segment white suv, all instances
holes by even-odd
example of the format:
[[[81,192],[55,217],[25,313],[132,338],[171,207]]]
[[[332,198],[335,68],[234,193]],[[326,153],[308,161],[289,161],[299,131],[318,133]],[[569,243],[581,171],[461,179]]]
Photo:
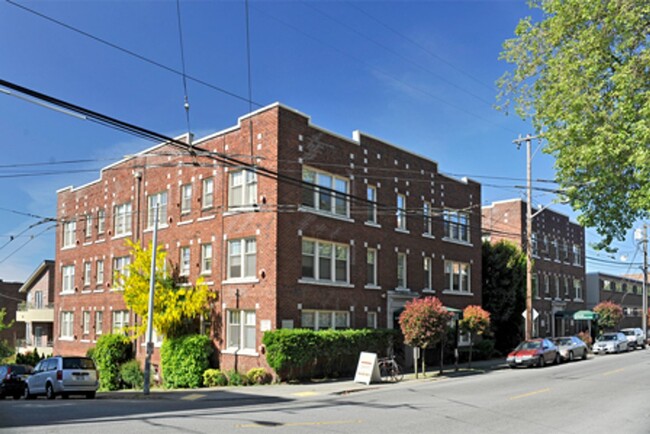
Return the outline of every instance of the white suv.
[[[639,328],[627,328],[620,331],[626,336],[629,346],[635,348],[641,347],[643,350],[646,346],[646,342],[643,335],[643,331]]]
[[[67,357],[55,356],[41,361],[36,366],[32,375],[27,378],[24,393],[25,399],[31,399],[39,395],[45,395],[47,399],[54,399],[58,394],[67,399],[68,395],[77,394],[85,395],[89,399],[95,398],[98,387],[98,373],[92,359],[85,357]]]

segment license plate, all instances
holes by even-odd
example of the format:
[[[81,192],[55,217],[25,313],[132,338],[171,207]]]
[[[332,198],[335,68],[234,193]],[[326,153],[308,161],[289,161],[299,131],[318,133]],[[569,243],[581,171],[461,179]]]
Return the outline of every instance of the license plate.
[[[522,361],[522,359],[520,358],[515,358],[515,363],[521,363]]]

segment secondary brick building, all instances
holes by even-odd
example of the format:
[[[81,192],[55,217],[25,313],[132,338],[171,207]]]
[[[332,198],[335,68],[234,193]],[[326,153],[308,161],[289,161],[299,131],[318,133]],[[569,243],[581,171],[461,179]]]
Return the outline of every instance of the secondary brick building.
[[[113,271],[123,269],[130,260],[125,241],[128,237],[145,244],[151,241],[155,203],[162,203],[158,239],[173,263],[192,283],[201,275],[219,298],[211,308],[210,321],[204,322],[205,330],[213,335],[222,369],[266,366],[260,342],[265,331],[278,328],[335,328],[396,327],[395,316],[409,299],[428,294],[438,296],[447,307],[460,308],[481,302],[480,185],[468,179],[456,180],[440,174],[436,163],[357,131],[351,140],[315,126],[307,116],[277,103],[240,118],[237,125],[193,142],[194,153],[164,143],[102,169],[100,179],[83,186],[58,191],[58,219],[63,222],[57,236],[56,326],[56,353],[85,353],[99,335],[138,321],[126,308]]]
[[[532,234],[533,278],[533,307],[539,314],[533,325],[534,335],[543,337],[573,334],[587,329],[588,325],[585,321],[573,319],[573,313],[586,308],[584,289],[585,285],[585,236],[583,227],[570,221],[567,216],[549,209],[538,210],[533,207]],[[512,242],[525,251],[526,247],[526,202],[518,199],[496,202],[482,208],[482,223],[485,236],[492,243],[504,240]]]

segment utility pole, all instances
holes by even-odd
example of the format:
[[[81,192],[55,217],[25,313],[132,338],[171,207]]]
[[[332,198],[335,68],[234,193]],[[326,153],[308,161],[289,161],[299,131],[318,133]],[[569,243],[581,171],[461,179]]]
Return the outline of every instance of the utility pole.
[[[648,270],[648,249],[647,224],[644,223],[643,228],[643,276],[642,299],[642,327],[644,335],[644,342],[646,342],[648,337],[647,332],[648,303],[648,284],[647,280]]]
[[[157,245],[157,238],[159,211],[159,202],[155,208],[155,215],[153,232],[151,265],[149,294],[146,339],[146,355],[144,369],[144,381],[143,392],[145,395],[149,395],[150,389],[151,367],[151,361],[154,345],[152,341],[153,335],[154,296],[156,267]]]
[[[525,339],[528,340],[533,337],[533,304],[532,271],[532,179],[532,163],[531,140],[541,137],[528,135],[524,138],[520,137],[513,141],[519,148],[522,142],[526,142],[527,160],[527,188],[526,223],[526,304],[525,327]]]

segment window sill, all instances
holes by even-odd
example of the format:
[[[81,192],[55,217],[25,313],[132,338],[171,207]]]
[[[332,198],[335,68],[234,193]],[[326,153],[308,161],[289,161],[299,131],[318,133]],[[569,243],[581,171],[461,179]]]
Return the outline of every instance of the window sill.
[[[76,245],[70,245],[66,246],[64,246],[61,248],[61,252],[62,251],[70,250],[76,247]]]
[[[177,226],[181,226],[193,223],[195,221],[192,219],[188,220],[184,220],[177,223]]]
[[[250,349],[228,348],[226,349],[221,351],[221,354],[231,355],[246,356],[255,357],[259,357],[259,353],[257,351]]]
[[[409,288],[401,287],[398,287],[394,288],[394,291],[399,292],[406,293],[410,293],[411,291],[411,289]]]
[[[460,240],[456,240],[451,238],[445,237],[443,237],[442,240],[453,244],[461,245],[469,247],[473,247],[473,244],[470,242]]]
[[[197,222],[205,221],[213,219],[217,216],[214,215],[208,215],[210,216],[205,216],[197,218]]]
[[[449,290],[444,290],[443,289],[442,294],[454,295],[467,296],[473,296],[475,295],[471,292],[465,292]]]
[[[83,294],[88,294],[92,292],[90,289],[85,289],[80,292]]]
[[[574,298],[573,301],[576,302],[583,302],[585,301],[581,298]]]
[[[92,291],[95,293],[103,293],[104,291],[104,289],[96,289]]]
[[[89,343],[91,342],[90,339],[81,339],[80,342],[83,343]]]
[[[74,340],[74,338],[72,337],[59,337],[58,340],[60,341],[73,342]]]
[[[435,236],[432,234],[428,233],[424,233],[423,232],[422,237],[430,239],[435,239]]]
[[[410,234],[410,231],[406,229],[399,228],[395,228],[394,231],[398,233],[406,234]]]
[[[60,295],[73,295],[76,293],[73,291],[63,291],[58,294]]]
[[[354,285],[347,283],[338,282],[330,281],[324,281],[308,279],[299,279],[297,283],[321,286],[337,287],[342,288],[354,288]]]
[[[84,247],[89,246],[93,244],[92,239],[91,241],[87,241],[83,243],[83,245]]]
[[[373,290],[381,290],[381,286],[373,285],[372,285],[369,284],[364,286],[364,289]]]
[[[170,227],[169,226],[168,224],[167,224],[159,224],[157,230],[162,230]],[[143,230],[143,233],[151,233],[154,231],[154,227],[148,227]]]
[[[244,206],[235,208],[231,208],[229,207],[227,211],[223,213],[224,218],[225,217],[244,213],[259,212],[260,211],[260,207],[256,205],[246,205],[248,206]]]
[[[116,240],[126,238],[132,236],[132,233],[130,232],[128,233],[121,234],[117,234],[111,238],[113,239],[111,240]]]
[[[332,213],[318,210],[302,206],[299,206],[298,209],[299,212],[304,212],[316,215],[334,219],[351,223],[354,223],[354,219],[350,218],[347,216]]]
[[[381,225],[380,224],[368,221],[367,221],[363,223],[366,226],[380,229],[381,227]]]
[[[436,290],[432,289],[424,288],[426,289],[422,289],[421,292],[424,293],[431,294],[435,294],[436,292]]]
[[[229,279],[222,281],[222,284],[250,284],[259,283],[259,279],[253,277],[249,277],[247,278],[241,278]]]

